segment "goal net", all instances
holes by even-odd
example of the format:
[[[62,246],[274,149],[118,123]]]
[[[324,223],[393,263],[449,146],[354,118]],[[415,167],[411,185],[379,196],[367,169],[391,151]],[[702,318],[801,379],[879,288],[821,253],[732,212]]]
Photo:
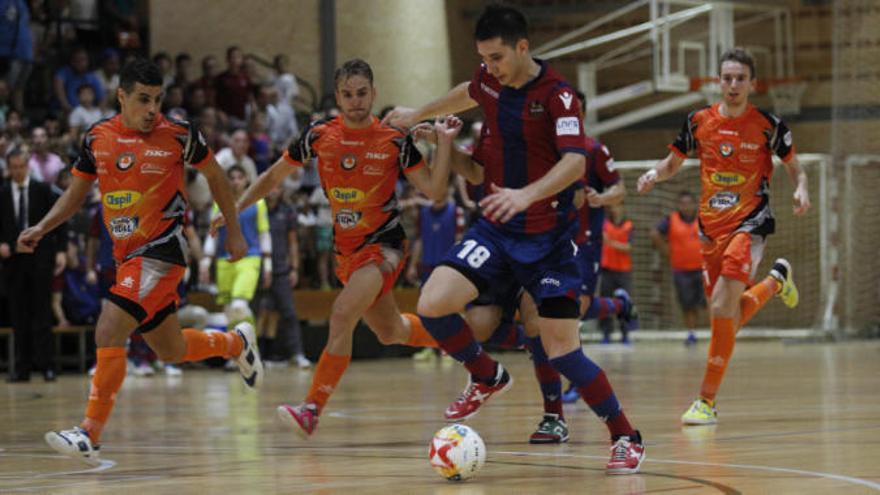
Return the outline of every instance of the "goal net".
[[[880,256],[877,250],[880,233],[880,114],[880,50],[865,47],[880,40],[877,23],[880,18],[877,2],[873,0],[839,0],[832,3],[832,36],[833,63],[831,71],[831,152],[833,163],[830,172],[830,206],[832,215],[831,240],[837,246],[839,256],[833,274],[831,287],[835,289],[830,313],[836,335],[842,334],[872,336],[880,335]]]
[[[831,272],[827,198],[827,174],[830,157],[826,155],[799,154],[798,159],[808,176],[812,208],[806,215],[795,217],[792,210],[792,196],[794,188],[781,165],[777,163],[771,186],[771,207],[776,218],[776,233],[769,237],[763,259],[757,271],[759,278],[767,273],[776,257],[784,257],[791,262],[800,294],[800,305],[794,310],[789,310],[776,297],[749,323],[748,328],[821,331],[825,326],[826,307],[829,303],[829,284]],[[658,162],[654,161],[615,162],[615,167],[621,174],[629,190],[624,203],[626,215],[633,223],[633,296],[638,306],[643,329],[681,329],[683,325],[672,280],[672,273],[667,260],[651,245],[650,232],[663,218],[675,209],[680,191],[690,191],[698,198],[700,190],[698,160],[689,159],[673,179],[657,184],[652,192],[642,196],[635,192],[635,185],[639,176]]]

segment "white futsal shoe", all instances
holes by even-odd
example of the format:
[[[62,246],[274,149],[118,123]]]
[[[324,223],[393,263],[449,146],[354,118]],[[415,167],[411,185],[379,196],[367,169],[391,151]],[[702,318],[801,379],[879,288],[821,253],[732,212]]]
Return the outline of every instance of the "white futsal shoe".
[[[92,466],[97,466],[101,464],[99,453],[100,451],[100,445],[93,445],[88,433],[83,429],[79,427],[74,427],[73,429],[67,430],[47,432],[44,437],[47,444],[59,453],[69,457],[78,459]]]
[[[255,330],[253,326],[247,322],[240,322],[234,327],[234,331],[240,336],[243,342],[243,347],[240,355],[235,360],[243,379],[248,386],[253,389],[259,389],[262,384],[264,375],[264,367],[260,357]]]

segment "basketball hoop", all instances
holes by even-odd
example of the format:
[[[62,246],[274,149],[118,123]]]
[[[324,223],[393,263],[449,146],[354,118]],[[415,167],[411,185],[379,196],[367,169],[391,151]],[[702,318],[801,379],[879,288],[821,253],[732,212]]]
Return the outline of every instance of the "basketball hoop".
[[[768,93],[772,100],[774,108],[774,113],[781,116],[792,115],[798,115],[801,111],[801,100],[806,87],[806,83],[802,81],[792,80],[769,84]]]

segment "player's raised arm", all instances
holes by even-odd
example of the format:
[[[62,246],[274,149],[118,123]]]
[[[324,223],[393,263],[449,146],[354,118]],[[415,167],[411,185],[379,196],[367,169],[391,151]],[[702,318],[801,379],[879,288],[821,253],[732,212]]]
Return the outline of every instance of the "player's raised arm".
[[[21,232],[17,241],[17,252],[33,252],[40,240],[47,234],[70,218],[79,211],[91,189],[92,181],[88,180],[75,174],[70,185],[45,216],[35,225]]]
[[[440,116],[462,112],[478,106],[478,102],[471,98],[468,89],[470,81],[465,81],[452,88],[447,94],[421,107],[415,109],[403,107],[397,107],[387,114],[382,121],[382,125],[389,125],[407,129],[415,125],[422,120]]]
[[[230,261],[235,261],[244,256],[247,250],[247,244],[242,234],[239,222],[233,194],[225,173],[212,156],[205,165],[199,168],[200,172],[204,174],[208,182],[211,193],[221,212],[226,219],[227,231],[226,245]]]

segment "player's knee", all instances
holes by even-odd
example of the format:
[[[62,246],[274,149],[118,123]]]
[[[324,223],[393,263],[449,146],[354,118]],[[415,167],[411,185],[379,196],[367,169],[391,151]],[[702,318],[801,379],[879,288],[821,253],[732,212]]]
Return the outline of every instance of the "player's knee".
[[[462,309],[451,306],[449,298],[440,291],[427,291],[420,294],[417,306],[417,313],[421,316],[435,318],[446,316]]]
[[[578,302],[568,297],[552,297],[543,299],[538,309],[539,315],[544,318],[563,319],[577,319],[579,315],[578,308]]]
[[[714,294],[711,301],[710,309],[712,316],[726,318],[733,317],[737,308],[729,302],[727,298],[722,294]]]

